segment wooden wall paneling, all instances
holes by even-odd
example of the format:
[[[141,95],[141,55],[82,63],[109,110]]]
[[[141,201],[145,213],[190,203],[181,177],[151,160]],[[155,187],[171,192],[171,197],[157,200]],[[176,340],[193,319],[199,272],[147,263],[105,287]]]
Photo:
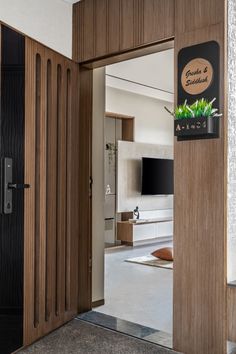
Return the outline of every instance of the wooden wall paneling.
[[[102,56],[108,53],[108,0],[94,0],[94,9],[96,16],[94,16],[95,26],[95,56]]]
[[[222,11],[220,23],[200,29],[182,33],[182,24],[191,13],[204,13],[204,17],[208,14],[210,23],[214,22],[209,9],[214,8],[213,15],[218,5],[214,0],[203,2],[187,1],[183,0],[176,3],[175,62],[175,99],[177,99],[177,59],[178,51],[184,47],[211,40],[216,40],[220,45],[220,110],[223,114],[221,121],[220,139],[179,142],[175,141],[174,148],[174,156],[175,162],[174,169],[175,189],[174,212],[174,247],[175,251],[174,276],[174,349],[189,354],[221,354],[226,353],[226,218],[226,200],[227,190],[226,185],[227,161],[226,142],[227,120],[225,82],[225,27],[224,18],[226,12]],[[194,29],[205,24],[199,16],[194,16],[194,21],[199,17],[199,23],[194,23]],[[184,30],[193,28],[190,23]],[[214,19],[219,23],[219,16]],[[188,14],[183,6],[187,6]]]
[[[82,2],[82,13],[80,19],[82,22],[82,32],[84,37],[83,42],[83,60],[88,60],[94,57],[95,55],[95,34],[96,28],[94,25],[94,0],[86,0]]]
[[[203,0],[193,1],[189,2],[189,0],[181,0],[175,8],[175,16],[176,20],[175,23],[175,33],[181,33],[188,32],[203,28],[207,28],[208,27],[222,22],[222,18],[225,13],[225,0],[213,0],[207,1]],[[190,15],[194,13],[194,16]]]
[[[236,288],[228,286],[227,291],[227,318],[228,330],[228,334],[227,339],[232,342],[236,342]]]
[[[144,47],[153,43],[157,43],[174,37],[174,0],[83,0],[73,5],[73,60],[80,62],[92,61],[99,58],[112,56],[123,51],[129,51],[135,48]]]
[[[28,344],[61,325],[75,316],[78,310],[78,197],[78,174],[79,170],[78,151],[79,122],[78,115],[78,101],[79,96],[78,81],[79,70],[78,65],[58,54],[27,38],[26,43],[26,99],[25,178],[32,187],[26,192],[25,205],[25,257],[24,272],[25,276],[24,291],[24,345]],[[37,60],[40,64],[36,65]]]
[[[143,13],[142,11],[143,19],[143,43],[149,43],[154,42],[161,38],[166,39],[174,37],[174,21],[172,20],[174,17],[174,0],[143,0]]]
[[[120,0],[108,0],[108,53],[110,53],[119,52],[120,48]]]
[[[73,12],[72,31],[73,29],[72,38],[73,45],[72,47],[72,51],[73,59],[79,61],[83,61],[84,59],[84,40],[86,37],[86,35],[84,31],[84,3],[82,0],[79,7],[75,3],[73,6]]]
[[[78,286],[81,291],[79,291],[79,312],[84,312],[90,310],[92,305],[92,280],[91,276],[92,256],[91,252],[92,238],[92,226],[91,222],[92,218],[92,200],[91,187],[92,165],[91,157],[92,151],[92,112],[93,76],[93,71],[91,70],[82,68],[80,74],[80,109],[79,114],[80,118],[79,123],[80,138],[79,145],[79,167],[80,165],[79,182],[80,197],[79,204],[79,210],[78,214],[80,219],[79,230],[79,275]]]
[[[120,49],[123,50],[127,49],[131,49],[135,47],[135,0],[120,0]]]

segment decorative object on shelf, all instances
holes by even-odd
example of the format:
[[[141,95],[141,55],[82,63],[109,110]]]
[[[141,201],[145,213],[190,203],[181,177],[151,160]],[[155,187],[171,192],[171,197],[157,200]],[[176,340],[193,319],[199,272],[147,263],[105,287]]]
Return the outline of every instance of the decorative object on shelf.
[[[106,189],[105,195],[106,193],[106,195],[110,195],[111,193],[111,188],[109,184],[107,184]]]
[[[187,100],[185,100],[184,104],[177,106],[172,113],[166,106],[165,109],[175,118],[174,125],[174,134],[175,136],[184,138],[193,137],[201,138],[206,137],[213,137],[215,138],[219,136],[219,117],[223,114],[219,114],[217,108],[213,108],[213,104],[216,100],[215,98],[209,102],[209,101],[203,98],[196,101],[190,105],[187,104]]]
[[[134,217],[138,220],[140,215],[139,212],[139,208],[137,205],[133,212],[134,213]]]

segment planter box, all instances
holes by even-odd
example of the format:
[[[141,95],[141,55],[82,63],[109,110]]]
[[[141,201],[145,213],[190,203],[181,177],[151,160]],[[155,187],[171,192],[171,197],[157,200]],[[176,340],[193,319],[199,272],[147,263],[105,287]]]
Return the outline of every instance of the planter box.
[[[218,138],[219,136],[219,117],[212,117],[208,118],[204,117],[199,118],[177,119],[174,122],[174,135],[177,136],[177,140],[188,140],[201,139]]]

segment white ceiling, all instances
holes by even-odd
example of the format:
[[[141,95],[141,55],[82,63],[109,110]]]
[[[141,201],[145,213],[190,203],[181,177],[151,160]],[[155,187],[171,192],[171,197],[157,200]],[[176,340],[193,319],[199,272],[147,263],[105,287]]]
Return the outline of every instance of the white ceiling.
[[[111,65],[106,67],[106,80],[107,86],[113,87],[156,98],[168,101],[173,102],[174,82],[174,49],[164,51],[135,59],[134,59]]]

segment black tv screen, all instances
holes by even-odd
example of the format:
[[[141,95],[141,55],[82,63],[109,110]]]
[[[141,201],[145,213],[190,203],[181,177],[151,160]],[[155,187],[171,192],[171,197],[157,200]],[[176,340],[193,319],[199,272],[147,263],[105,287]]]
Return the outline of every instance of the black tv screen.
[[[173,185],[174,185],[173,178],[173,160],[167,159],[150,158],[142,157],[142,195],[170,195],[174,194],[174,190]]]

